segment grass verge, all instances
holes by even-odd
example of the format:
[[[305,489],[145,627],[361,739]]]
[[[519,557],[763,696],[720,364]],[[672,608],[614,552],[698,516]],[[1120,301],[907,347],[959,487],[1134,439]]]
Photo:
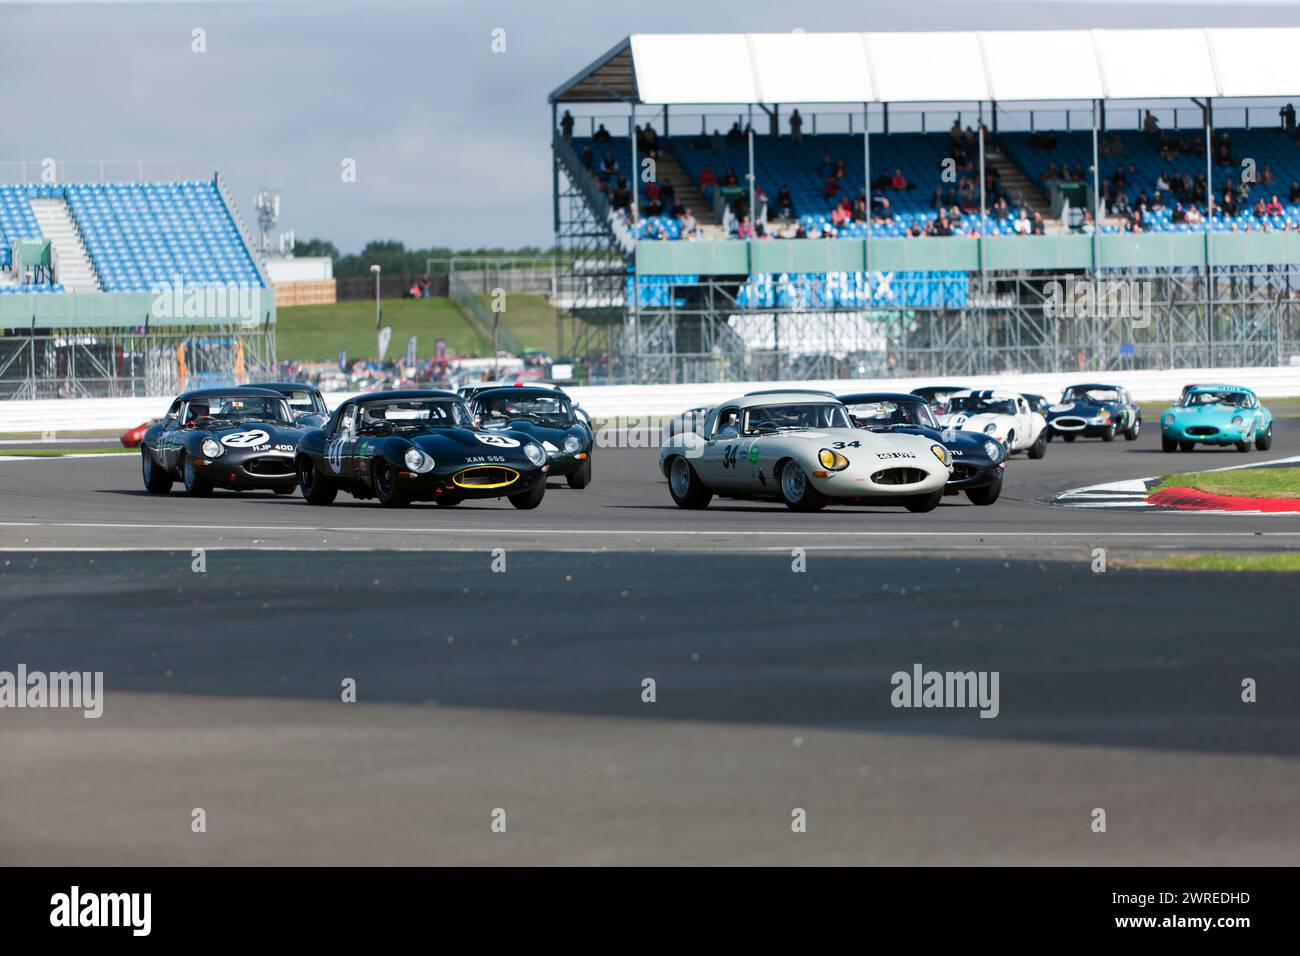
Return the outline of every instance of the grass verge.
[[[1300,498],[1300,467],[1279,467],[1275,468],[1251,468],[1226,471],[1198,472],[1166,475],[1149,491],[1153,492],[1166,488],[1189,488],[1205,493],[1250,498]]]
[[[1226,554],[1222,553],[1172,556],[1146,559],[1136,562],[1136,566],[1144,568],[1180,570],[1300,573],[1300,552],[1284,552],[1271,554]]]

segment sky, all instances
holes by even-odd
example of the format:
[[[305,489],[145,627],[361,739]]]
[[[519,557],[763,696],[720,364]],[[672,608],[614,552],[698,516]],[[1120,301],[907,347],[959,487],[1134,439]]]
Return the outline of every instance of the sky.
[[[11,116],[0,142],[0,182],[35,176],[43,158],[60,160],[66,179],[98,179],[101,159],[108,179],[134,179],[141,159],[155,177],[207,178],[219,168],[251,228],[254,193],[266,187],[282,192],[281,229],[332,240],[343,252],[356,252],[370,239],[398,239],[410,246],[545,246],[552,244],[548,92],[630,33],[1141,27],[1300,25],[1300,6],[1293,4],[998,2],[935,3],[924,0],[825,0],[803,5],[781,0],[416,0],[205,2],[198,0],[56,3],[0,3],[0,18],[9,41],[0,60],[0,83]],[[493,52],[493,31],[504,30],[505,52]],[[194,52],[196,30],[202,30],[205,52]],[[355,168],[355,181],[344,181],[348,163]]]

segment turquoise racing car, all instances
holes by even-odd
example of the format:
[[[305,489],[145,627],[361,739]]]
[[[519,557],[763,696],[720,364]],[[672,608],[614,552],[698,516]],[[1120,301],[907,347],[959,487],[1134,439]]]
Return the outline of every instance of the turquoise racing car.
[[[1196,444],[1233,445],[1241,452],[1248,452],[1252,444],[1260,451],[1270,450],[1272,443],[1272,415],[1249,388],[1227,385],[1195,385],[1185,389],[1177,404],[1165,411],[1161,416],[1163,452],[1191,451]]]

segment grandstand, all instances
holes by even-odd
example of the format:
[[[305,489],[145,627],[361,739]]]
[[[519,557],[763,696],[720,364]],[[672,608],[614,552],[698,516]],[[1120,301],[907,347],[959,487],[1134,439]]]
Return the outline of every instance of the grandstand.
[[[0,397],[165,394],[180,385],[232,383],[274,363],[274,292],[220,174],[207,181],[40,183],[0,184],[0,352]]]
[[[647,381],[894,372],[946,374],[1279,363],[1300,352],[1292,311],[1300,252],[1300,146],[1286,98],[1300,93],[1300,66],[1258,53],[1300,36],[1293,30],[1111,30],[1026,33],[633,35],[552,91],[555,233],[569,270],[559,292],[588,323],[604,321],[609,380]],[[1102,313],[1054,322],[1043,316],[1046,283],[1067,278],[1137,280],[1152,285],[1152,321],[1137,327]]]

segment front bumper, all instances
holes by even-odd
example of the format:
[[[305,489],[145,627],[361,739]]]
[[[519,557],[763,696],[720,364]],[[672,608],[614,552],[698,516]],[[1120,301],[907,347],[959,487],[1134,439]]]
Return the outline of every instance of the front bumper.
[[[294,455],[286,453],[253,455],[236,459],[228,454],[216,459],[195,459],[195,468],[199,475],[216,486],[234,490],[271,490],[297,486],[298,481]]]
[[[420,474],[404,470],[398,471],[398,484],[413,500],[428,501],[443,497],[461,499],[488,499],[512,496],[532,491],[540,484],[544,484],[550,470],[548,465],[525,467],[517,463],[507,464],[472,465]]]
[[[809,476],[812,487],[830,498],[873,500],[927,495],[943,489],[950,477],[949,470],[935,463],[933,467],[919,460],[884,461],[864,467],[853,466],[840,472],[813,471]]]
[[[1101,422],[1076,416],[1065,415],[1049,420],[1048,426],[1054,434],[1063,435],[1070,434],[1088,437],[1099,437],[1107,433],[1112,426],[1118,427],[1114,419]]]
[[[1162,425],[1162,437],[1172,440],[1208,444],[1234,444],[1248,440],[1247,436],[1251,434],[1250,429],[1232,425],[1220,426],[1201,424],[1182,425],[1176,422],[1172,425]]]
[[[565,477],[573,474],[580,470],[590,459],[590,451],[569,455],[562,453],[549,453],[549,475],[553,477]]]
[[[1006,466],[1006,461],[994,462],[988,459],[969,461],[956,457],[952,474],[945,486],[945,494],[956,494],[963,491],[989,486],[1001,480]]]

